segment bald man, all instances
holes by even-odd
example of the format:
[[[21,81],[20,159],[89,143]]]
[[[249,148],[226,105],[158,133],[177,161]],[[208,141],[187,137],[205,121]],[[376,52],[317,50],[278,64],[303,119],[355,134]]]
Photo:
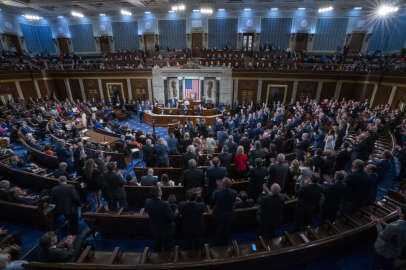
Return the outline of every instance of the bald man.
[[[274,183],[271,187],[270,193],[268,190],[266,184],[264,184],[264,189],[263,196],[260,197],[259,202],[260,206],[259,213],[260,224],[261,228],[261,232],[265,238],[270,239],[274,237],[275,231],[282,221],[283,217],[284,200],[285,200],[284,196],[280,194],[281,188],[278,183]]]

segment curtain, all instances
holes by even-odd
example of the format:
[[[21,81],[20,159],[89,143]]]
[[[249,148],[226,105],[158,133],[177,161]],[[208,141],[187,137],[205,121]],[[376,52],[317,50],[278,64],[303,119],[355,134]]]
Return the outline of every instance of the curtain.
[[[94,38],[92,26],[91,24],[79,24],[75,25],[69,25],[69,29],[71,34],[71,38],[73,46],[74,51],[77,52],[91,52],[96,51],[95,41]]]
[[[56,53],[56,48],[54,43],[52,39],[52,34],[50,26],[38,26],[23,24],[21,24],[21,28],[28,51],[39,54],[40,53]]]
[[[381,22],[377,22],[373,27],[372,31],[372,35],[369,41],[368,50],[374,52],[372,51],[380,50],[384,52],[390,52],[397,51],[401,50],[404,46],[406,39],[406,16],[400,16],[398,17],[394,17],[387,20],[382,20]]]
[[[262,46],[266,45],[270,45],[275,48],[284,50],[289,47],[289,42],[292,24],[292,18],[263,18],[261,22],[261,37],[260,42]]]
[[[317,22],[316,29],[316,33],[314,39],[313,51],[314,50],[336,51],[339,47],[341,49],[344,45],[347,27],[348,22],[348,18],[319,18]]]
[[[186,48],[186,20],[158,20],[159,39],[160,45],[161,50],[166,50],[167,48],[172,49],[181,50]]]
[[[136,21],[131,21],[133,22],[113,22],[112,25],[113,36],[115,49],[116,51],[137,50],[138,50],[139,46],[138,31],[138,25]]]
[[[236,49],[237,37],[238,19],[232,18],[226,19],[209,19],[208,26],[208,47],[211,49],[217,49],[221,50],[227,47],[230,49]]]

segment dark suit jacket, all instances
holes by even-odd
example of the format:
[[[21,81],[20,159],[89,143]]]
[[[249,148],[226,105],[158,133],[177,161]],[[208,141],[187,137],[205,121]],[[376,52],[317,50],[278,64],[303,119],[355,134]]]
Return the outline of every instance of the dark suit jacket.
[[[233,217],[234,210],[237,193],[235,190],[231,189],[219,189],[214,192],[212,197],[213,199],[213,217],[218,220],[228,219]]]
[[[203,219],[202,214],[207,210],[204,202],[198,202],[184,201],[179,204],[180,211],[182,218],[182,223],[183,233],[188,234],[201,235],[203,232]]]
[[[69,174],[65,171],[63,171],[59,169],[57,169],[54,173],[53,175],[55,178],[59,178],[61,176],[66,176],[68,180],[69,178]]]
[[[211,168],[208,168],[207,171],[208,184],[209,194],[211,194],[217,187],[216,181],[219,180],[223,179],[226,175],[227,177],[227,171],[225,167],[215,167]]]
[[[347,186],[346,191],[346,200],[350,203],[356,208],[361,206],[368,201],[369,197],[369,193],[367,189],[369,182],[369,175],[365,171],[361,170],[362,171],[358,171],[350,173],[344,180]]]
[[[282,191],[284,188],[286,180],[288,173],[289,168],[287,164],[285,163],[281,164],[277,163],[278,164],[271,165],[269,170],[270,178],[270,184],[277,183],[280,185]]]
[[[169,148],[165,145],[161,144],[156,144],[154,148],[154,149],[156,156],[156,161],[160,163],[161,164],[163,164],[167,162],[167,164],[169,164],[168,149]]]
[[[204,187],[205,182],[203,170],[196,168],[191,168],[193,169],[188,169],[184,170],[183,175],[183,184],[185,188],[185,192],[186,191],[191,188],[200,187]]]
[[[191,159],[195,159],[197,163],[199,159],[197,154],[192,152],[186,152],[183,156],[183,161],[184,167],[188,168],[188,161]]]
[[[263,226],[269,226],[276,227],[280,225],[282,221],[283,215],[284,202],[285,198],[281,195],[273,195],[269,194],[259,199],[260,209],[260,215]]]
[[[80,204],[80,199],[78,194],[74,186],[69,184],[60,184],[60,185],[53,187],[51,191],[51,202],[55,204],[56,206],[56,210],[60,213],[65,214],[63,215],[68,216],[76,214],[78,209],[77,209]]]
[[[299,202],[304,208],[307,212],[310,212],[315,213],[319,211],[320,203],[322,192],[323,191],[321,187],[317,184],[309,184],[304,186],[299,190],[298,194]]]
[[[249,181],[249,185],[248,189],[250,197],[254,199],[256,201],[263,188],[263,184],[265,183],[265,177],[267,176],[268,172],[266,168],[264,167],[260,167],[258,168],[254,168],[250,169],[248,173]]]
[[[221,165],[227,168],[231,168],[230,167],[233,157],[234,156],[230,153],[222,152],[218,154],[218,158],[220,159],[221,163]]]
[[[72,262],[75,258],[75,250],[71,247],[68,251],[63,248],[55,247],[57,248],[40,249],[39,258],[40,256],[40,262],[52,262],[57,263],[68,262]]]
[[[346,188],[344,183],[338,182],[340,183],[336,183],[328,185],[324,185],[323,187],[323,191],[325,198],[323,205],[323,211],[324,215],[333,216],[335,216],[343,200],[345,193]]]
[[[101,180],[101,187],[104,196],[107,201],[113,200],[117,200],[125,198],[125,192],[123,187],[124,183],[124,181],[122,177],[118,174],[113,172],[105,172]]]
[[[158,180],[151,175],[146,175],[141,177],[141,185],[144,186],[152,186],[157,184]]]
[[[151,233],[156,237],[167,235],[173,232],[175,225],[174,220],[175,218],[171,210],[170,206],[167,202],[157,198],[146,199],[145,209],[149,216],[149,221]]]
[[[168,146],[168,150],[170,154],[178,154],[178,140],[175,138],[168,138],[167,141]]]
[[[147,165],[148,166],[153,166],[154,162],[154,148],[152,146],[148,145],[144,145],[142,149],[143,153],[143,158]]]

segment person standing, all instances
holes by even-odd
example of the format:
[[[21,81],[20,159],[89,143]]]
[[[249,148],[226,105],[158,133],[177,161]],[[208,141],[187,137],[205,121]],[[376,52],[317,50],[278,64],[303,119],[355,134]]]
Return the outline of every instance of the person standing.
[[[126,194],[124,188],[124,181],[121,175],[116,172],[117,166],[115,162],[109,162],[106,167],[107,167],[107,171],[103,175],[101,183],[102,192],[105,199],[108,202],[109,210],[114,212],[117,208],[117,203],[119,203],[120,207],[125,209],[127,207]]]
[[[278,183],[274,183],[271,187],[271,191],[266,195],[260,197],[259,202],[260,206],[259,211],[259,216],[261,228],[261,232],[263,233],[266,238],[270,239],[274,237],[276,228],[281,224],[283,216],[284,200],[286,199],[280,194],[281,188]]]
[[[166,142],[163,138],[160,138],[154,148],[154,151],[156,155],[156,166],[159,167],[168,168],[169,166],[168,148]]]

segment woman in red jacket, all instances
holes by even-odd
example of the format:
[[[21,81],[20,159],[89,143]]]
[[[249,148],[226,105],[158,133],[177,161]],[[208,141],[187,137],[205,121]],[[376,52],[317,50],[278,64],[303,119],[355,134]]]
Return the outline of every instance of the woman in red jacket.
[[[238,146],[234,160],[235,166],[236,175],[237,179],[240,179],[246,177],[247,166],[248,158],[246,154],[244,152],[244,147],[240,145],[241,146]]]

